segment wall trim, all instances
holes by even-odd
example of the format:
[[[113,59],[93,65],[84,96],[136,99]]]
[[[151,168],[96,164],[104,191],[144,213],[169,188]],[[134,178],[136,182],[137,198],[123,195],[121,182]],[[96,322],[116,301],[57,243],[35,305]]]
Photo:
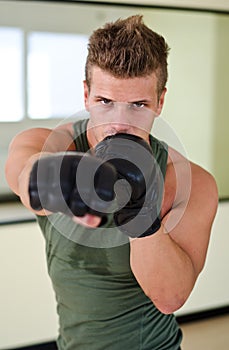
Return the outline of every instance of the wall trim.
[[[229,305],[228,305],[220,307],[209,309],[201,311],[194,312],[189,314],[179,315],[181,316],[176,316],[178,323],[182,325],[183,324],[198,321],[204,320],[229,314]]]
[[[79,1],[73,0],[65,0],[67,1],[59,0],[28,0],[31,2],[35,2],[64,3],[75,4],[73,3],[84,5],[112,6],[116,6],[138,8],[149,8],[173,10],[192,11],[211,13],[224,14],[229,14],[229,10],[228,9],[205,7],[194,6],[188,5],[175,5],[177,4],[171,5],[164,4],[142,3],[136,3],[116,1],[91,1],[83,0]],[[7,0],[10,1],[16,1],[14,0]],[[24,0],[17,0],[20,1],[26,1]]]

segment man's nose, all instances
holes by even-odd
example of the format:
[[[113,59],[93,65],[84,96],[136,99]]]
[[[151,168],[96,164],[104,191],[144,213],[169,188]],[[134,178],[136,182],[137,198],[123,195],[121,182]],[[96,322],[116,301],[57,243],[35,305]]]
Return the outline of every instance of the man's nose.
[[[113,117],[112,127],[118,132],[128,132],[128,131],[130,127],[129,113],[127,105],[124,103],[116,103],[115,105]]]
[[[128,132],[130,129],[130,125],[126,123],[116,122],[112,123],[111,122],[112,131],[115,133],[128,133]]]

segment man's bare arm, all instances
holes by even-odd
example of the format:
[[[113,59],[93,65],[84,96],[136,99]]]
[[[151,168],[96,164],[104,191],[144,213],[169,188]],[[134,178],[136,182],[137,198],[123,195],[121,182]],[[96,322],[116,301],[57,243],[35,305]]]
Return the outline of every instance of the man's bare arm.
[[[211,175],[196,165],[191,164],[191,170],[192,178],[190,195],[188,201],[177,198],[166,212],[162,220],[162,225],[158,232],[146,238],[135,239],[131,241],[131,258],[130,256],[131,267],[135,276],[143,290],[163,313],[172,313],[181,307],[185,302],[189,296],[195,284],[196,280],[204,265],[206,257],[212,223],[216,213],[218,201],[218,195],[215,181]],[[171,187],[171,178],[173,177],[168,170],[167,179],[167,187]],[[165,195],[164,201],[171,201],[169,190]],[[178,165],[182,168],[182,162]]]
[[[28,185],[30,172],[35,161],[41,156],[46,154],[65,151],[75,150],[75,146],[73,141],[72,124],[66,124],[55,129],[37,128],[30,129],[20,133],[11,142],[5,169],[6,178],[11,189],[15,193],[19,196],[23,204],[32,211],[29,202],[28,189]],[[45,213],[42,211],[37,214],[41,215]]]

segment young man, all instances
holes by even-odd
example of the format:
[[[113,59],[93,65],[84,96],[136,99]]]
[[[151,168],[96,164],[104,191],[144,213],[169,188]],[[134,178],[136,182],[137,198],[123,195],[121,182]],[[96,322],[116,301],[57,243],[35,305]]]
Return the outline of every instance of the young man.
[[[197,165],[190,162],[179,153],[150,135],[154,119],[161,113],[166,92],[168,47],[163,38],[143,24],[142,16],[133,16],[106,25],[93,33],[90,39],[84,86],[85,107],[90,113],[89,119],[63,125],[53,130],[39,128],[25,131],[15,137],[10,146],[6,170],[8,183],[27,208],[35,212],[46,241],[48,269],[56,295],[60,324],[58,346],[60,350],[145,349],[180,349],[182,335],[173,315],[187,300],[204,265],[212,224],[216,211],[218,200],[216,185],[212,176]],[[127,180],[131,184],[133,193],[122,209],[107,214],[101,215],[102,210],[93,209],[93,205],[85,205],[83,215],[80,209],[84,203],[79,197],[80,190],[87,194],[88,179],[86,174],[95,172],[106,159],[107,168],[98,172],[97,190],[104,194],[110,193],[107,199],[112,200],[112,189],[116,179]],[[153,156],[161,171],[161,180],[150,162],[142,163],[148,182],[144,190],[138,171],[129,161],[128,155],[140,145],[144,147],[132,163],[139,161],[144,152]],[[86,169],[75,183],[74,179],[83,156],[91,148],[92,152],[86,157]],[[155,201],[160,210],[151,221],[152,213],[155,209]],[[128,191],[125,183],[117,198]],[[163,179],[163,194],[158,192]],[[139,218],[131,227],[131,219]],[[148,219],[150,224],[142,229]],[[97,203],[97,199],[93,197],[92,203]],[[75,215],[70,217],[68,209]],[[132,215],[137,206],[137,214]],[[61,194],[66,206],[62,203]]]

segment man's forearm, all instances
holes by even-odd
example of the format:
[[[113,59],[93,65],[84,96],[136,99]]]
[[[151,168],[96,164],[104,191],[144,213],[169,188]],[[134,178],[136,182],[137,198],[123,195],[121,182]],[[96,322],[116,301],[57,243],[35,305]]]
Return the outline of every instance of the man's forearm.
[[[41,154],[43,155],[62,151],[75,150],[73,139],[68,131],[62,130],[41,129],[40,128],[27,130],[17,135],[12,142],[9,148],[9,152],[5,168],[6,178],[11,189],[18,195],[23,197],[27,195],[28,190],[27,186],[29,173],[35,160],[39,158]]]
[[[138,282],[145,293],[154,303],[159,310],[164,313],[172,313],[181,307],[187,299],[191,292],[195,283],[197,275],[196,275],[194,267],[190,258],[176,243],[170,236],[169,234],[163,232],[163,227],[157,233],[149,237],[137,239],[133,239],[131,242],[131,252],[130,261],[132,270]]]

